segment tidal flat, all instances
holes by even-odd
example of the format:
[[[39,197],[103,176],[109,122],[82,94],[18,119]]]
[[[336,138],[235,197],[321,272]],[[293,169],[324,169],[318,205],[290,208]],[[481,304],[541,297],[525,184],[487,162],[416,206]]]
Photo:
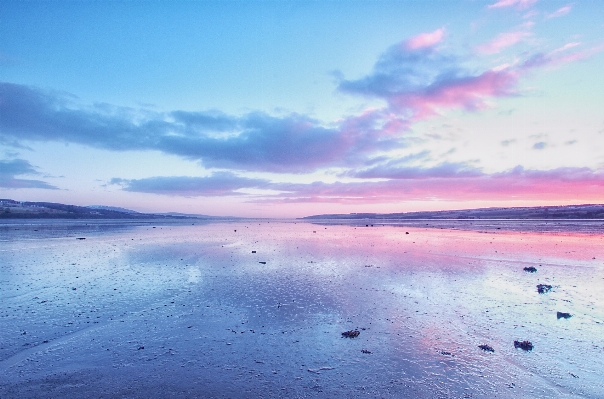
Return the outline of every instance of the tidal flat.
[[[206,223],[195,221],[175,223],[148,222],[4,221],[0,224],[0,398],[512,398],[604,398],[604,221],[574,223],[553,229],[528,228],[526,223],[483,221],[473,227],[460,222],[401,225],[339,225],[289,221],[248,220]],[[541,294],[537,286],[550,287]]]

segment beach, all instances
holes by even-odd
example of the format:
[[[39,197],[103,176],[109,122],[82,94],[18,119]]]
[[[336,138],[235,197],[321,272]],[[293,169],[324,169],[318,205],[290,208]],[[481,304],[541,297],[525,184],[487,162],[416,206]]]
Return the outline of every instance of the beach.
[[[532,398],[577,397],[604,398],[604,236],[600,221],[587,228],[568,227],[545,231],[520,227],[522,223],[483,221],[475,228],[457,224],[382,225],[313,223],[296,221],[245,220],[225,222],[155,222],[16,221],[0,225],[0,398],[146,398],[183,397],[220,398],[277,397],[300,398],[380,397],[385,398]],[[514,342],[530,341],[532,350],[515,347]],[[540,284],[551,288],[539,294]]]

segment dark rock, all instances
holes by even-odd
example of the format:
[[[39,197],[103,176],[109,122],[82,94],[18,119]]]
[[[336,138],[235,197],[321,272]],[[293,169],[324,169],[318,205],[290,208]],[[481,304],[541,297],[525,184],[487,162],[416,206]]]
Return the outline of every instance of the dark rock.
[[[144,349],[144,346],[139,346],[137,350],[140,350]]]
[[[83,237],[78,237],[75,239],[80,240],[84,240],[87,238]]]
[[[563,312],[559,312],[558,310],[557,315],[557,319],[562,319],[560,318],[568,319],[572,317],[573,316],[569,313]]]
[[[404,233],[408,235],[410,233],[408,232]]]
[[[365,354],[370,354],[373,352],[367,351],[369,350],[362,349],[361,352]]]
[[[545,284],[538,284],[537,286],[537,290],[539,294],[543,294],[549,292],[553,288],[551,285]]]
[[[485,352],[495,352],[495,350],[490,346],[485,344],[477,346]]]
[[[252,253],[256,253],[255,249],[254,251],[253,249]]]
[[[533,344],[529,341],[525,341],[527,340],[523,341],[514,341],[514,346],[515,348],[519,348],[525,351],[531,351],[533,348]]]
[[[525,267],[522,269],[526,272],[533,273],[537,272],[537,269],[535,267],[531,266],[529,267]]]
[[[261,264],[265,264],[268,262],[262,261],[258,262]]]
[[[349,331],[343,332],[342,335],[344,337],[350,338],[354,338],[360,335],[360,331],[356,330],[351,330]]]

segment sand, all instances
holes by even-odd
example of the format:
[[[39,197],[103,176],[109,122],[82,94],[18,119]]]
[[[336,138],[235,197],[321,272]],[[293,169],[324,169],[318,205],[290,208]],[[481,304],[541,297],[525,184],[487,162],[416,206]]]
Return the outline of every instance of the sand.
[[[588,233],[566,229],[546,233],[505,228],[486,222],[478,230],[413,226],[336,226],[305,223],[254,221],[182,225],[108,222],[104,223],[28,221],[0,225],[0,398],[166,398],[170,397],[229,398],[273,397],[304,398],[376,397],[391,398],[604,397],[604,235],[591,228]],[[533,351],[514,348],[515,341],[531,341]],[[552,291],[539,295],[537,284],[552,285]],[[359,330],[359,336],[347,339],[342,332]],[[571,318],[557,318],[557,312],[571,313]],[[523,267],[536,267],[536,273],[524,272]],[[489,345],[495,352],[482,350],[478,345]]]

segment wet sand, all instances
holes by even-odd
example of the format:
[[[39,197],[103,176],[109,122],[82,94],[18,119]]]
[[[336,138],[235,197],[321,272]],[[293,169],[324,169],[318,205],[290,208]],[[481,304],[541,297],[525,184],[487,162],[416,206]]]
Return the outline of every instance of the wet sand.
[[[509,397],[604,397],[604,236],[595,229],[570,228],[535,232],[489,222],[474,230],[455,226],[349,226],[286,222],[246,221],[189,225],[61,222],[7,223],[0,226],[0,397],[5,398],[290,397],[478,398]],[[534,346],[532,352],[514,348],[514,341],[529,340]],[[552,285],[552,291],[539,295],[537,284]],[[357,338],[342,338],[342,332],[359,330]],[[557,318],[557,312],[571,313],[571,318]],[[489,345],[495,352],[483,351],[478,345]],[[524,272],[523,267],[536,267],[536,273]]]

